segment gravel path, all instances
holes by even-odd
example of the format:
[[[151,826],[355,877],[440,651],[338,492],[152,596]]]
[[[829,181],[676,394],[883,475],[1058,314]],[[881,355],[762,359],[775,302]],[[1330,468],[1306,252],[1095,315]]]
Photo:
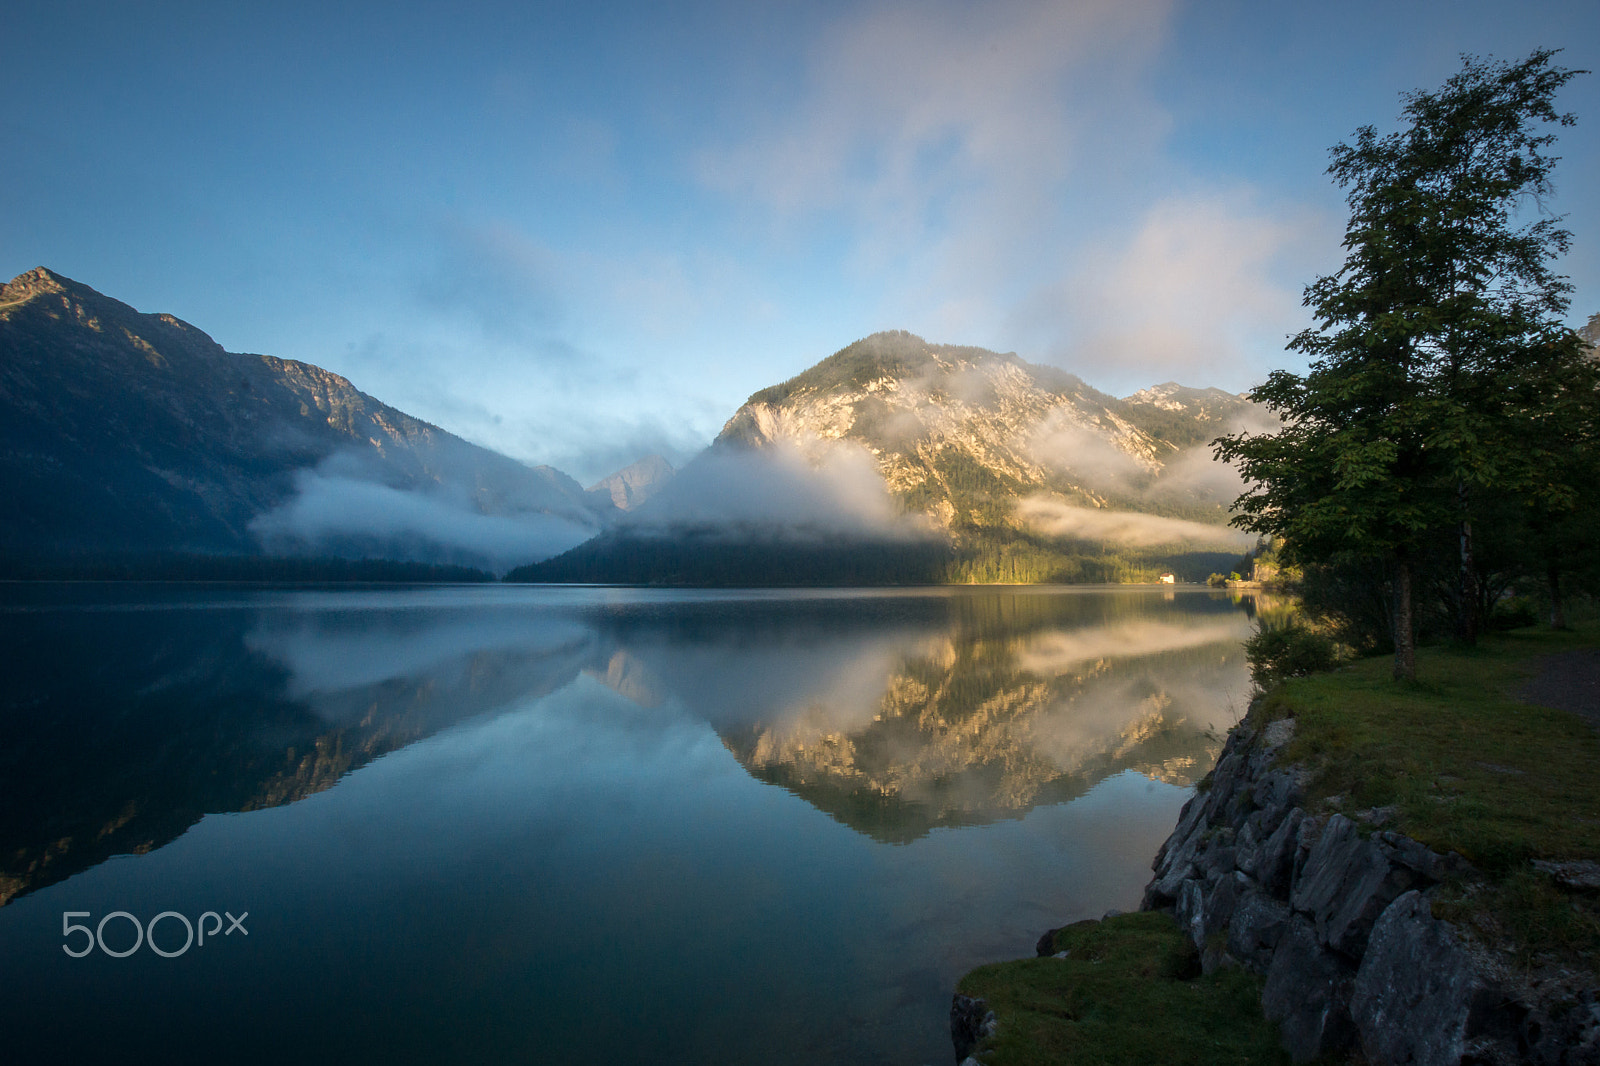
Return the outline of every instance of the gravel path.
[[[1518,697],[1523,701],[1571,711],[1582,716],[1600,731],[1600,648],[1586,648],[1556,654],[1544,659],[1537,676],[1519,690]]]

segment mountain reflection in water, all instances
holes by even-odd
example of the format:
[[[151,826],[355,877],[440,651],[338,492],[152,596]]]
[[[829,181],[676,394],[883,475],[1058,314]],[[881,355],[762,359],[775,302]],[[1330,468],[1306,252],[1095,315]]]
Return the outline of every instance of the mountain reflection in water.
[[[173,840],[207,813],[245,811],[291,803],[325,789],[372,760],[465,721],[511,709],[591,677],[643,708],[705,720],[751,776],[789,790],[832,817],[880,842],[908,842],[937,827],[983,824],[1075,798],[1109,775],[1130,769],[1167,784],[1191,785],[1211,764],[1249,686],[1239,642],[1250,632],[1247,612],[1215,594],[1152,591],[965,590],[703,593],[592,589],[451,589],[329,592],[199,591],[157,586],[41,587],[9,589],[0,610],[0,640],[9,660],[0,721],[0,904],[122,853],[146,853]]]

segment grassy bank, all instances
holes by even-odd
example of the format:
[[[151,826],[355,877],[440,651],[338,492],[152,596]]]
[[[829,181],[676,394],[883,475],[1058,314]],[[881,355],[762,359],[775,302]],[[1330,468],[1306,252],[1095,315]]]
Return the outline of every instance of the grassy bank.
[[[1017,1066],[1062,1062],[1106,1064],[1196,1066],[1248,1063],[1288,1063],[1288,1056],[1279,1050],[1276,1029],[1259,1012],[1260,979],[1238,968],[1201,976],[1199,958],[1192,944],[1166,914],[1138,913],[1070,926],[1056,932],[1055,950],[1068,952],[1067,958],[1036,958],[983,966],[966,975],[958,991],[985,999],[1000,1023],[995,1041],[979,1052],[986,1066]]]
[[[1269,693],[1251,712],[1256,725],[1287,715],[1297,718],[1296,734],[1279,759],[1311,768],[1307,808],[1356,814],[1378,810],[1379,821],[1442,852],[1460,852],[1482,877],[1444,886],[1434,904],[1435,914],[1469,928],[1481,941],[1533,969],[1561,967],[1594,973],[1600,953],[1600,893],[1566,889],[1532,865],[1533,860],[1600,860],[1600,734],[1574,714],[1518,702],[1515,696],[1549,654],[1600,645],[1600,626],[1569,633],[1526,630],[1491,637],[1475,649],[1429,648],[1419,651],[1417,682],[1395,683],[1387,659],[1363,660],[1332,672],[1293,680]],[[959,991],[986,999],[1000,1022],[998,1034],[980,1056],[990,1066],[1055,1062],[1268,1063],[1286,1061],[1259,1010],[1260,979],[1236,969],[1199,977],[1192,946],[1164,914],[1139,914],[1069,927],[1057,933],[1057,950],[1071,950],[1067,959],[1027,959],[981,967],[962,980]]]
[[[1435,914],[1470,925],[1487,944],[1514,952],[1526,966],[1548,959],[1594,971],[1600,946],[1600,908],[1594,895],[1566,891],[1532,866],[1532,860],[1600,860],[1600,734],[1574,714],[1518,702],[1514,695],[1535,673],[1541,659],[1559,652],[1600,645],[1600,629],[1592,625],[1576,631],[1519,630],[1484,640],[1477,648],[1421,648],[1416,682],[1391,681],[1387,659],[1363,660],[1335,672],[1296,679],[1273,691],[1255,713],[1264,720],[1290,715],[1297,717],[1296,737],[1279,758],[1314,769],[1309,802],[1350,812],[1393,807],[1391,827],[1443,853],[1458,851],[1485,875],[1482,885],[1447,886]]]

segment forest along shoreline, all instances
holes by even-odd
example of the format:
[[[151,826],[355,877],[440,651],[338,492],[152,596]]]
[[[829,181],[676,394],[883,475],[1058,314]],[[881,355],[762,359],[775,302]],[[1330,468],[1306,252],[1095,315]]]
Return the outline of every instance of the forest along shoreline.
[[[1285,682],[1255,700],[1157,856],[1140,911],[1047,931],[1032,958],[980,967],[963,978],[953,1000],[951,1022],[957,1060],[996,1066],[1077,1056],[1096,1061],[1284,1062],[1362,1054],[1368,1063],[1600,1063],[1600,787],[1590,771],[1600,757],[1600,733],[1580,714],[1600,684],[1600,625],[1572,632],[1520,630],[1485,640],[1476,648],[1441,647],[1418,650],[1420,683],[1397,687],[1376,658]]]

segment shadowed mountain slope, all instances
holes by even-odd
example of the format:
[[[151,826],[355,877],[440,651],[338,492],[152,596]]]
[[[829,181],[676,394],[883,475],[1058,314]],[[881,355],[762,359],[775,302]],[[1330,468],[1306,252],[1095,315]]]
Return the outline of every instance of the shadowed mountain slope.
[[[0,487],[8,504],[0,514],[0,552],[16,556],[158,551],[253,553],[262,549],[261,518],[304,494],[309,473],[379,490],[449,496],[452,506],[466,515],[543,514],[572,528],[566,547],[600,528],[610,502],[586,495],[575,481],[551,467],[532,468],[463,440],[362,393],[343,377],[310,364],[263,355],[228,353],[199,329],[168,314],[145,314],[41,266],[0,287]],[[430,558],[425,531],[379,538],[354,536],[318,547],[338,553]],[[275,526],[277,547],[295,549],[293,522]]]

